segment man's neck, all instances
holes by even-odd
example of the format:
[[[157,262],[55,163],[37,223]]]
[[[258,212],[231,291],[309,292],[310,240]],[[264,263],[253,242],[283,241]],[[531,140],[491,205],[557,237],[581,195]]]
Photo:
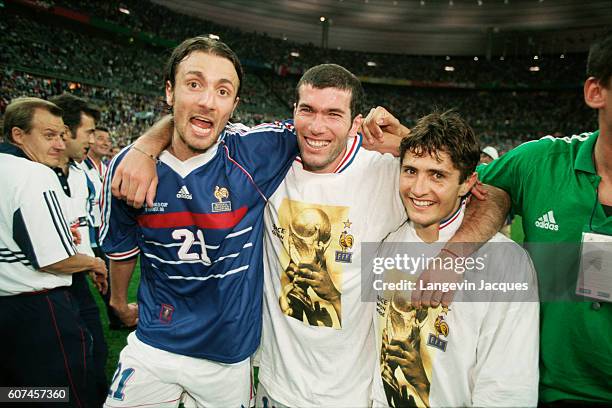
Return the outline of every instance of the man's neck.
[[[593,154],[594,161],[597,174],[601,177],[601,181],[598,187],[598,199],[601,204],[606,205],[612,205],[612,132],[608,131],[602,126],[600,129],[600,133],[596,142]]]
[[[314,168],[310,166],[304,161],[302,165],[304,169],[310,172],[320,174],[328,174],[333,173],[340,164],[344,158],[348,149],[345,147],[337,156],[333,161],[324,167],[320,168]]]
[[[424,226],[415,224],[414,226],[416,234],[420,238],[426,243],[432,243],[437,241],[439,237],[439,222],[428,226]]]
[[[461,199],[459,199],[456,204],[452,211],[437,222],[427,226],[421,225],[414,223],[413,225],[416,233],[418,237],[422,239],[426,243],[432,243],[438,241],[440,233],[440,224],[445,220],[447,220],[458,210],[461,205]]]
[[[596,142],[593,155],[597,174],[603,178],[612,180],[612,132],[606,131],[608,129],[600,129],[600,133]]]
[[[88,158],[92,160],[95,163],[96,167],[100,167],[102,160],[103,157],[99,156],[97,156],[91,149],[88,153]]]
[[[60,158],[58,167],[61,168],[64,174],[68,174],[69,165],[70,161],[69,157],[65,156],[61,156]]]

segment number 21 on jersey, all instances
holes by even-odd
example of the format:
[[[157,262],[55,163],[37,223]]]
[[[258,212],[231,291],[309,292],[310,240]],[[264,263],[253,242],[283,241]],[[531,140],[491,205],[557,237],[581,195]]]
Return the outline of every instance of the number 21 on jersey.
[[[178,259],[185,261],[191,261],[200,260],[206,265],[210,265],[211,261],[207,254],[207,252],[204,237],[202,230],[198,229],[195,236],[189,229],[179,229],[172,232],[172,238],[176,240],[182,241],[182,242],[178,251]],[[190,251],[193,245],[200,245],[201,249],[199,253]]]

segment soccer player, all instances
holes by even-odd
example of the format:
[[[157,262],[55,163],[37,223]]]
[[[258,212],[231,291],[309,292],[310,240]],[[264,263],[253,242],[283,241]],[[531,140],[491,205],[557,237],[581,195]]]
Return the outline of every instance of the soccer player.
[[[54,104],[37,98],[17,98],[7,107],[4,118],[4,137],[9,141],[0,148],[0,189],[5,196],[0,203],[0,325],[4,328],[3,343],[7,350],[0,358],[3,368],[0,381],[4,386],[60,386],[69,388],[69,406],[80,407],[95,406],[95,393],[93,388],[92,339],[79,314],[79,310],[70,290],[72,274],[91,270],[99,284],[106,279],[106,267],[101,259],[76,252],[64,213],[68,205],[62,187],[50,167],[58,166],[65,146],[64,140],[65,132],[61,109]]]
[[[262,304],[262,215],[266,202],[280,183],[297,152],[297,143],[290,124],[263,125],[246,132],[246,128],[226,124],[238,103],[243,73],[238,57],[225,44],[202,37],[185,40],[173,52],[165,69],[166,101],[172,107],[174,127],[170,146],[158,157],[159,186],[153,205],[144,209],[136,209],[110,195],[110,180],[128,151],[124,150],[110,164],[105,183],[101,237],[102,246],[111,261],[112,305],[124,322],[134,324],[138,318],[137,331],[128,336],[128,344],[121,353],[117,370],[108,394],[106,405],[111,407],[147,404],[154,406],[178,406],[182,392],[188,392],[199,406],[248,406],[251,396],[250,358],[260,343]],[[138,307],[127,303],[127,287],[140,252],[141,280],[138,296]],[[141,149],[132,147],[139,155]]]
[[[603,274],[599,284],[579,276],[580,262],[584,255],[581,244],[585,236],[592,242],[608,242],[612,231],[612,78],[612,33],[609,33],[591,46],[587,62],[587,79],[584,84],[584,101],[590,108],[597,109],[599,130],[572,137],[554,138],[549,136],[523,144],[491,163],[478,169],[480,180],[495,187],[489,188],[487,200],[474,203],[473,209],[448,245],[454,256],[468,256],[474,248],[460,243],[484,243],[497,232],[511,207],[514,213],[522,216],[526,244],[537,270],[541,303],[540,314],[540,379],[539,400],[541,406],[561,407],[584,404],[608,406],[612,400],[612,384],[609,380],[612,369],[612,345],[609,334],[612,329],[612,308],[606,300],[609,292],[609,270],[595,271]],[[422,291],[414,303],[437,306],[444,296],[439,290]],[[386,130],[396,134],[394,118],[387,114],[391,127]],[[604,259],[591,257],[589,265],[601,265]],[[435,280],[434,273],[425,278]]]
[[[281,185],[271,197],[265,212],[265,252],[263,336],[261,349],[257,406],[369,406],[375,352],[372,325],[374,310],[371,303],[360,301],[361,287],[369,281],[361,276],[362,242],[378,242],[402,224],[406,216],[397,191],[399,178],[397,161],[392,156],[366,150],[361,147],[362,139],[357,133],[361,123],[360,104],[363,94],[361,83],[353,74],[338,65],[322,64],[309,69],[301,78],[296,88],[294,119],[300,153]]]
[[[466,282],[478,285],[459,294],[450,307],[414,307],[410,305],[410,291],[379,291],[377,311],[377,338],[380,360],[374,382],[374,406],[535,406],[537,402],[538,362],[538,309],[535,271],[527,253],[519,246],[500,234],[496,235],[470,258],[474,267],[463,274]],[[411,130],[411,135],[403,140],[400,147],[401,167],[399,189],[409,220],[383,242],[378,257],[395,259],[398,254],[407,253],[413,257],[429,258],[436,255],[444,242],[451,237],[463,222],[466,198],[476,180],[475,170],[480,154],[478,141],[471,128],[456,112],[432,113],[421,118]],[[488,295],[479,282],[484,279],[489,283],[528,284],[512,295],[502,298],[495,293]],[[400,282],[416,275],[395,272],[396,276],[389,282]],[[415,243],[402,246],[394,243]]]
[[[66,148],[61,154],[59,166],[54,169],[68,199],[68,205],[67,211],[71,226],[77,227],[81,237],[81,241],[77,246],[77,251],[91,256],[95,256],[91,246],[89,209],[95,193],[94,189],[86,174],[86,168],[82,163],[86,156],[90,141],[94,137],[95,129],[95,122],[99,117],[99,111],[85,100],[69,93],[51,97],[50,101],[61,108],[64,123],[67,127]],[[79,305],[79,312],[93,338],[93,352],[95,371],[97,396],[96,405],[100,406],[104,402],[108,388],[108,383],[105,369],[108,352],[100,317],[100,312],[88,285],[86,272],[73,274],[71,290]],[[103,292],[106,291],[107,282],[105,282]]]

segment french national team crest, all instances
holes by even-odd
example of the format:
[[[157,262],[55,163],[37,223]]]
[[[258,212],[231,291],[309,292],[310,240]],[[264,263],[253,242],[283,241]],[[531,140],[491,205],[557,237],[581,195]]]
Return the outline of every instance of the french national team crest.
[[[450,329],[448,324],[444,318],[447,314],[449,310],[447,307],[443,307],[441,312],[439,316],[435,319],[434,328],[437,334],[429,333],[427,344],[432,347],[437,348],[445,353],[448,341],[443,338],[448,338]]]
[[[231,200],[224,201],[224,199],[229,199],[229,192],[227,188],[223,187],[215,186],[215,190],[213,194],[218,201],[212,203],[212,212],[228,212],[232,211],[231,206]]]
[[[349,251],[352,249],[354,242],[354,237],[349,231],[352,224],[347,218],[347,221],[343,222],[344,226],[344,229],[339,238],[339,243],[341,250],[335,252],[335,261],[342,263],[352,263],[352,257],[353,253]]]

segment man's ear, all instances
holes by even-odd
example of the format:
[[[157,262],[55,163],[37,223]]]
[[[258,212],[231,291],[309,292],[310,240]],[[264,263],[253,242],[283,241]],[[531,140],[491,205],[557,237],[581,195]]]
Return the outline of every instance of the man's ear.
[[[165,91],[166,95],[166,103],[170,106],[172,107],[173,105],[173,88],[170,82],[171,81],[166,81]]]
[[[469,192],[470,192],[476,183],[478,179],[477,173],[473,172],[462,184],[459,190],[459,196],[464,196]]]
[[[585,82],[584,87],[584,99],[586,104],[590,107],[594,109],[599,109],[605,107],[606,93],[610,91],[604,87],[599,80],[593,77],[589,77]]]
[[[233,105],[232,111],[230,116],[231,118],[234,114],[234,112],[237,107],[240,100],[240,98],[238,97],[236,97]]]
[[[11,139],[15,145],[22,146],[24,143],[25,132],[20,128],[15,126],[11,130]]]
[[[360,114],[353,119],[351,128],[349,131],[349,136],[352,137],[356,137],[359,130],[363,121],[363,116]]]

